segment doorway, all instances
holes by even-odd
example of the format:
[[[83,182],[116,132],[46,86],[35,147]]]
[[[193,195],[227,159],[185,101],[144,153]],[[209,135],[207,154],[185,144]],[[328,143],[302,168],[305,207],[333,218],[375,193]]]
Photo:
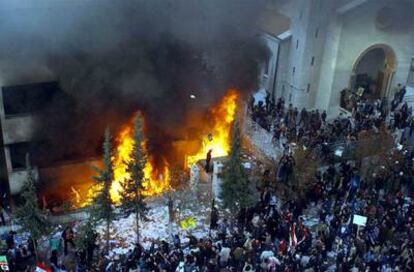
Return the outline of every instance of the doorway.
[[[388,96],[396,66],[396,59],[394,51],[387,45],[379,44],[370,47],[363,51],[358,57],[354,63],[350,81],[350,87],[352,91],[362,90],[365,98],[369,100],[373,100]]]

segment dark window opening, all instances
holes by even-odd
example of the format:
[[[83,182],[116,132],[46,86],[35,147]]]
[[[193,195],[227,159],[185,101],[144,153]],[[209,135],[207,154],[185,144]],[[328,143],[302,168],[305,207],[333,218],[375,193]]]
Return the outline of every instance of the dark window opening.
[[[293,77],[295,74],[295,69],[296,71],[295,67],[293,67],[292,74]]]
[[[55,94],[60,90],[58,82],[49,82],[45,83],[39,83],[23,85],[13,86],[7,86],[2,88],[4,108],[6,117],[18,115],[23,115],[39,111],[45,108],[52,100]]]
[[[315,57],[313,56],[311,60],[311,66],[313,66],[315,61]]]
[[[298,49],[299,45],[299,38],[296,42],[296,49]]]
[[[307,88],[306,92],[309,93],[310,91],[310,84],[307,84]]]
[[[315,38],[318,38],[319,32],[319,28],[316,28],[315,34]]]
[[[9,145],[8,145],[10,152],[10,157],[12,168],[13,169],[25,169],[26,167],[26,157],[29,152],[29,144],[25,142],[23,143],[17,143]]]
[[[264,70],[265,68],[264,73],[266,75],[270,74],[269,73],[269,59],[266,59],[265,65]]]

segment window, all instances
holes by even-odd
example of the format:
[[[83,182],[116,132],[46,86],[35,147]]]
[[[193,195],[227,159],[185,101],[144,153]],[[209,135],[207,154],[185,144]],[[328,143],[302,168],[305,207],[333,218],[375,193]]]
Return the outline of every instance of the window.
[[[293,77],[295,74],[295,67],[293,67],[292,74]]]
[[[4,108],[6,117],[16,115],[28,114],[34,112],[44,109],[52,100],[54,95],[56,94],[59,89],[59,86],[58,82],[49,82],[45,83],[40,83],[24,85],[2,87],[3,98]]]
[[[315,34],[315,38],[318,38],[319,32],[319,28],[320,27],[316,28]]]
[[[313,66],[315,61],[315,57],[313,56],[311,60],[311,66]]]
[[[299,45],[299,39],[297,39],[296,44],[296,49],[298,49]]]
[[[264,74],[267,75],[269,74],[269,63],[270,65],[269,59],[266,59],[266,61],[264,65],[265,65],[264,70]]]
[[[289,93],[289,102],[293,101],[292,100],[292,93]]]
[[[12,166],[12,169],[22,169],[26,167],[26,156],[29,152],[29,144],[27,143],[16,143],[14,144],[8,145],[10,153],[10,158]]]
[[[310,91],[310,84],[307,84],[306,92],[309,93]]]

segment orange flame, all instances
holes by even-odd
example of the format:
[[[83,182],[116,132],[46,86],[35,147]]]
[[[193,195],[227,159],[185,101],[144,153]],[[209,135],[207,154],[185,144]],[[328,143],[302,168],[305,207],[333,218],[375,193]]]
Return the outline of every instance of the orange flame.
[[[133,148],[134,141],[133,137],[134,133],[133,121],[121,130],[116,139],[117,146],[115,150],[115,154],[113,158],[113,165],[114,179],[110,191],[112,200],[116,203],[119,203],[120,199],[120,192],[122,188],[121,183],[130,178],[130,175],[127,170],[127,165],[131,160],[131,155]],[[169,184],[170,175],[167,162],[164,159],[164,168],[161,174],[152,164],[151,156],[147,154],[147,162],[144,169],[144,180],[143,184],[144,190],[143,194],[147,196],[155,195],[159,194],[168,188]],[[142,143],[144,151],[146,153],[146,142]]]
[[[209,117],[211,121],[210,127],[208,131],[209,135],[206,139],[200,139],[200,149],[194,154],[188,154],[186,157],[186,165],[189,167],[201,160],[205,159],[209,150],[212,150],[212,157],[220,157],[227,156],[230,150],[230,130],[236,115],[237,101],[239,96],[237,90],[229,90],[219,104],[209,110]],[[120,193],[122,189],[121,183],[131,177],[127,170],[127,165],[130,160],[134,142],[134,122],[130,122],[122,128],[115,140],[116,144],[115,151],[113,158],[113,169],[114,179],[110,191],[111,197],[114,203],[119,203],[121,198]],[[157,169],[153,164],[153,159],[147,151],[147,143],[144,141],[142,145],[147,157],[147,162],[144,169],[144,180],[143,185],[144,189],[143,194],[147,196],[159,195],[170,187],[170,171],[168,162],[164,159],[163,162],[162,170]],[[88,197],[90,200],[96,192],[92,188],[88,193]],[[86,202],[80,206],[88,205]]]
[[[203,140],[202,145],[198,152],[195,154],[187,156],[186,161],[188,167],[196,163],[201,160],[206,159],[206,154],[212,149],[212,157],[223,157],[228,155],[230,150],[230,144],[231,134],[230,136],[231,127],[235,118],[237,105],[238,93],[236,90],[230,89],[219,104],[212,108],[209,112],[210,118],[213,118],[212,126],[209,137]]]

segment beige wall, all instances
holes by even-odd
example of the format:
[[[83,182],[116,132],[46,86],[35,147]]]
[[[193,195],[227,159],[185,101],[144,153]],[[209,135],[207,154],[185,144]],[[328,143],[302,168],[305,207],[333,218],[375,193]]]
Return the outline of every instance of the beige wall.
[[[399,82],[403,83],[407,81],[410,59],[414,52],[414,28],[413,26],[403,31],[389,31],[378,29],[376,25],[376,18],[378,11],[384,6],[377,1],[367,1],[366,3],[344,14],[342,20],[342,27],[340,39],[334,71],[334,75],[329,104],[329,108],[335,111],[339,106],[340,92],[344,87],[348,87],[349,81],[354,63],[360,54],[370,47],[376,44],[385,44],[392,48],[395,53],[397,62],[396,71],[392,84],[394,85]]]

